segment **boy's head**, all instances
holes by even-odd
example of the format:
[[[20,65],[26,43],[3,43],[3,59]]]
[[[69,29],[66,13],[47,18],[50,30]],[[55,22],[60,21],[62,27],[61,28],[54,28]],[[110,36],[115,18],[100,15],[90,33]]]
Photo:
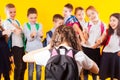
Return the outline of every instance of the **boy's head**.
[[[10,4],[7,4],[5,8],[6,12],[8,18],[13,19],[15,18],[16,14],[16,9],[14,5],[15,4],[8,3]]]
[[[33,24],[36,23],[37,19],[37,10],[34,8],[29,8],[27,12],[27,15],[29,22]]]
[[[85,17],[85,13],[83,8],[81,7],[77,7],[76,9],[75,7],[75,12],[74,13],[77,19],[82,21],[82,19],[83,21]]]
[[[63,24],[63,20],[64,20],[63,16],[62,16],[59,14],[55,14],[53,17],[54,26],[55,28]]]
[[[64,8],[63,13],[64,17],[67,17],[71,15],[72,13],[73,8],[72,4],[69,3],[65,5]]]

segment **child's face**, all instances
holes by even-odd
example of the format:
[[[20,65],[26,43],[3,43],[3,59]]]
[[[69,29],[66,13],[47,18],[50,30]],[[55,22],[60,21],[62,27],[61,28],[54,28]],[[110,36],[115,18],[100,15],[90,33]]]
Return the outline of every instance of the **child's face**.
[[[78,20],[84,20],[85,16],[84,10],[78,10],[75,15]]]
[[[109,23],[112,28],[112,29],[116,29],[118,25],[118,21],[119,22],[117,18],[113,16],[111,16],[110,19],[110,23]]]
[[[16,13],[16,9],[14,8],[7,8],[6,13],[7,13],[7,17],[11,19],[15,19]]]
[[[90,9],[86,11],[88,12],[86,13],[89,19],[93,22],[94,22],[99,20],[98,15],[99,14],[95,11]]]
[[[63,20],[61,19],[56,19],[58,20],[54,21],[54,27],[57,28],[58,26],[63,25]]]
[[[66,17],[70,16],[71,14],[71,13],[70,9],[69,9],[65,7],[64,6],[63,12],[63,16]]]
[[[34,14],[29,14],[28,17],[28,19],[31,24],[35,24],[37,20],[37,14],[33,13]]]

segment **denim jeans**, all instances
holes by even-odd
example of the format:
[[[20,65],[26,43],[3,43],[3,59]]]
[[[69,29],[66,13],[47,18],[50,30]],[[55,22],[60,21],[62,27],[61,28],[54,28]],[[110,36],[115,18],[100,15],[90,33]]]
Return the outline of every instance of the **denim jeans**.
[[[33,80],[33,77],[34,67],[37,67],[35,68],[36,72],[36,80],[40,80],[41,76],[41,66],[39,65],[34,64],[36,63],[28,63],[28,80]]]

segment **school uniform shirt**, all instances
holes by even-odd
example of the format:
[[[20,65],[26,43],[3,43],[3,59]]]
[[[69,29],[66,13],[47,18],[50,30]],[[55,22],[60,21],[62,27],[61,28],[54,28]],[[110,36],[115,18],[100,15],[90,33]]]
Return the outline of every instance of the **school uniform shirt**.
[[[27,24],[24,25],[24,27],[23,31],[26,39],[27,39],[26,46],[26,51],[29,52],[43,47],[42,44],[43,43],[39,40],[41,40],[39,32],[42,30],[42,26],[43,25],[39,24],[39,28],[37,31],[36,26],[35,24],[27,23],[30,24],[31,30],[28,28]],[[30,36],[33,31],[35,31],[37,33],[35,37],[33,38]]]
[[[101,21],[100,21],[96,24],[91,23],[93,22],[89,22],[89,25],[91,25],[91,27],[89,31],[87,26],[87,28],[89,36],[88,40],[86,44],[81,44],[85,47],[91,48],[94,44],[95,45],[97,39],[99,39],[101,35],[101,26],[100,28],[101,24]],[[103,34],[105,31],[105,23],[104,25],[104,29]]]
[[[17,28],[12,25],[11,22],[18,25],[19,26],[19,24],[16,22],[16,20],[12,20],[11,18],[10,21],[9,20],[6,20],[3,22],[3,27],[5,30],[11,30],[11,34],[13,32],[13,34],[12,34],[12,48],[13,46],[17,46],[17,47],[23,47],[23,40],[22,40],[22,36],[24,36],[22,35],[22,32],[18,34],[15,34],[13,31]],[[10,36],[9,34],[8,36]],[[10,21],[12,21],[10,22]],[[18,21],[18,20],[17,20]]]
[[[115,34],[112,34],[108,43],[105,47],[104,46],[103,52],[110,52],[114,53],[120,51],[120,37],[118,36],[117,35],[115,30],[114,33]]]
[[[89,58],[81,51],[80,51],[76,54],[75,55],[75,59],[77,63],[79,72],[80,73],[82,68],[87,69],[91,69],[93,65],[93,61]],[[45,50],[34,54],[33,57],[34,55],[34,59],[36,63],[36,64],[41,65],[47,66],[46,65],[47,63],[50,58],[50,56],[51,54],[49,50]],[[64,49],[60,49],[60,53],[61,55],[65,55],[65,54],[64,50],[65,51]],[[71,49],[71,47],[65,46],[63,47],[66,47],[67,49]]]
[[[87,27],[88,23],[84,21],[79,21],[80,24],[83,30],[86,29],[87,29]]]

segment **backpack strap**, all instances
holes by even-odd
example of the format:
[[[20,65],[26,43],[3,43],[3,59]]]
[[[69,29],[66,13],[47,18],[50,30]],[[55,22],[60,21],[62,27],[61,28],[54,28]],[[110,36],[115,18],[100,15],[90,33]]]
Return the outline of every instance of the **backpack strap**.
[[[51,30],[46,33],[51,37],[49,38],[51,38],[53,34]]]
[[[31,27],[29,23],[26,23],[29,30],[31,30]]]
[[[39,24],[37,23],[35,23],[35,26],[38,32],[39,29]],[[30,31],[31,29],[31,27],[29,23],[26,23],[27,26]]]
[[[39,25],[38,23],[34,24],[36,25],[37,32],[38,31],[40,26]]]
[[[90,25],[89,21],[88,23],[88,32],[90,32],[90,30],[92,26],[93,25]]]
[[[105,29],[104,28],[104,24],[101,22],[100,26],[101,30],[101,35],[102,35]],[[88,24],[88,32],[89,32],[92,26],[93,25],[90,25],[89,21]]]
[[[18,25],[19,27],[20,25],[20,23],[16,20],[15,20]],[[7,19],[11,24],[12,22],[10,19]]]
[[[101,30],[101,35],[102,35],[105,29],[104,30],[104,25],[101,21],[101,26],[100,24]]]

